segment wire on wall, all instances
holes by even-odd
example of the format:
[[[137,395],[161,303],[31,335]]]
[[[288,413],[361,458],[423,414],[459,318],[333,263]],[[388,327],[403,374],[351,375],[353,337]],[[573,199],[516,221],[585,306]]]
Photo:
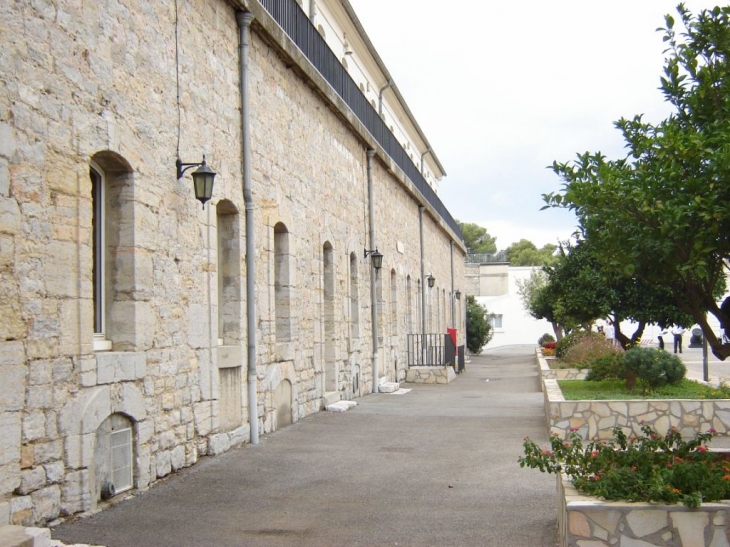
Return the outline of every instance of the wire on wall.
[[[175,51],[176,85],[176,96],[177,118],[178,123],[177,126],[177,137],[176,158],[180,157],[181,122],[181,107],[180,84],[179,40],[179,28],[178,5],[178,1],[175,0],[174,4],[175,8],[175,18],[174,22],[175,38]]]

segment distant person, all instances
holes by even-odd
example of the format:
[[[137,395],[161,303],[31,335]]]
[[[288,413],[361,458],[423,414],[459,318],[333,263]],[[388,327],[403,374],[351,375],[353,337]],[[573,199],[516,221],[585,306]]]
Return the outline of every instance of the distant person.
[[[684,334],[685,330],[682,326],[675,325],[671,332],[673,336],[674,340],[674,353],[676,354],[677,352],[682,353],[682,335]]]
[[[664,350],[665,348],[664,336],[668,334],[668,329],[662,329],[659,334],[658,337],[659,350]]]

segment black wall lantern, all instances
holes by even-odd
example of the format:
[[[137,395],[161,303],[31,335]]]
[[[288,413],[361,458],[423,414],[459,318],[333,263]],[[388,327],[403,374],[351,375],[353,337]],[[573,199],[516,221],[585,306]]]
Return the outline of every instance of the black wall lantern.
[[[456,289],[454,293],[454,295],[457,300],[460,300],[461,296],[461,291],[457,289]]]
[[[428,285],[429,288],[433,288],[435,284],[435,278],[433,275],[429,274],[427,277],[427,281]]]
[[[377,270],[381,269],[382,266],[383,254],[379,252],[377,248],[374,250],[364,250],[364,256],[366,259],[368,255],[371,255],[372,266]]]
[[[205,154],[201,163],[183,163],[179,157],[176,161],[177,175],[177,180],[181,179],[186,171],[194,166],[199,168],[192,172],[195,196],[202,204],[204,209],[205,203],[211,199],[212,195],[214,181],[216,174],[213,170],[208,167],[205,160]]]

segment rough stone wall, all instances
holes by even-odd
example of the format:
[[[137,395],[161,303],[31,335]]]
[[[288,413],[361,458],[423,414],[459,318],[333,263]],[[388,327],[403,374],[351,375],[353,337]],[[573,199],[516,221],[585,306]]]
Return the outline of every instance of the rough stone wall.
[[[627,433],[641,434],[642,425],[648,425],[662,436],[672,428],[676,428],[683,438],[693,438],[699,432],[705,432],[714,429],[717,437],[730,437],[730,401],[721,399],[697,400],[688,399],[678,400],[667,399],[583,401],[566,401],[556,379],[543,379],[543,387],[548,433],[567,440],[572,430],[576,431],[583,439],[609,439],[613,437],[612,432],[615,427],[620,427]]]
[[[9,39],[0,52],[0,346],[0,512],[16,524],[46,523],[62,516],[96,508],[100,477],[94,477],[96,437],[100,426],[111,414],[123,414],[134,426],[134,487],[141,489],[161,477],[248,439],[245,345],[238,351],[218,347],[217,203],[225,202],[225,213],[239,216],[241,258],[245,252],[240,143],[237,30],[234,11],[225,1],[196,0],[179,4],[180,132],[178,136],[174,11],[173,3],[129,0],[108,4],[90,0],[13,2],[1,9],[0,33]],[[337,385],[343,399],[371,392],[370,260],[362,258],[367,239],[367,146],[256,32],[252,34],[250,88],[255,230],[258,389],[257,417],[264,433],[290,422],[320,410],[324,395],[323,245],[328,241],[334,249]],[[390,269],[396,270],[399,315],[406,312],[405,277],[411,275],[414,294],[420,274],[418,206],[395,175],[374,158],[377,244],[384,255],[382,318],[390,318]],[[109,332],[113,351],[93,351],[92,223],[90,167],[94,163],[116,188],[110,217],[114,225]],[[288,231],[289,340],[276,341],[275,226],[282,222]],[[437,278],[436,289],[450,291],[450,237],[426,214],[424,218],[427,270]],[[174,166],[178,139],[182,161],[197,162],[203,154],[217,173],[213,200],[203,210],[194,198],[189,174],[176,181]],[[221,425],[219,367],[241,367],[241,426],[228,414]],[[383,340],[380,374],[405,364],[405,327]],[[360,336],[350,338],[350,255],[357,261]],[[457,249],[454,258],[456,280],[463,279],[463,253]],[[231,338],[246,341],[245,324]],[[420,294],[412,295],[413,308],[420,306]],[[245,283],[245,266],[240,264],[240,280]]]
[[[575,547],[621,545],[648,547],[711,547],[729,545],[728,518],[730,514],[729,502],[702,503],[700,507],[690,509],[680,504],[666,505],[655,503],[608,501],[585,495],[576,490],[568,478],[559,474],[557,478],[558,502],[558,534],[561,547]]]

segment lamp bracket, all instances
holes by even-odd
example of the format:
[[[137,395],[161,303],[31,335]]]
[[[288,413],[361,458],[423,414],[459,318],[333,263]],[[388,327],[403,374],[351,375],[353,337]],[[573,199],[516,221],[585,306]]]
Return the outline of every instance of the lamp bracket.
[[[181,179],[186,171],[194,167],[202,166],[205,161],[205,156],[203,156],[203,162],[197,163],[183,163],[179,157],[176,161],[177,175],[177,180]]]

